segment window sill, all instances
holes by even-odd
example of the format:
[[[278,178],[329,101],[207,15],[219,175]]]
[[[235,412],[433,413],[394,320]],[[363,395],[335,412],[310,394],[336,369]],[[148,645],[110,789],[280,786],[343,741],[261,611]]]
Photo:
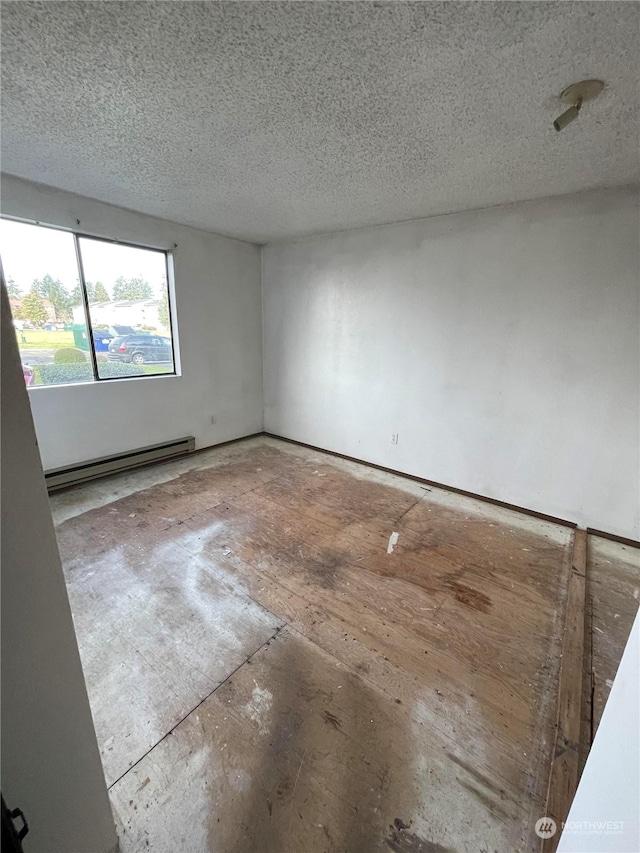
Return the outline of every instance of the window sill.
[[[89,386],[100,386],[143,381],[150,380],[169,379],[176,379],[181,378],[181,373],[162,374],[113,378],[80,382],[26,386],[28,392],[47,390],[66,389],[77,387],[85,388]]]

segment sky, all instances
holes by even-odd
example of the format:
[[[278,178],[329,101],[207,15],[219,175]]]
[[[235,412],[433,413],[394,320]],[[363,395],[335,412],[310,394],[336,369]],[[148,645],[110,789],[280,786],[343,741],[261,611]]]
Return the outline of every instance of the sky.
[[[39,279],[48,273],[55,279],[60,279],[70,292],[79,278],[73,236],[68,232],[4,219],[0,219],[0,250],[6,279],[12,278],[25,295],[30,289],[34,279]],[[164,253],[114,244],[88,238],[79,238],[86,280],[93,282],[101,281],[111,296],[115,280],[121,275],[127,278],[141,276],[148,281],[157,297],[166,291],[166,274]]]

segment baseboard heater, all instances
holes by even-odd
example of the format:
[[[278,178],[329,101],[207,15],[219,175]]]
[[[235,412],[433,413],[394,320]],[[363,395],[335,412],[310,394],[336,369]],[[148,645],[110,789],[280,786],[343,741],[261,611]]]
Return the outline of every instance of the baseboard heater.
[[[191,436],[145,447],[111,456],[94,459],[80,464],[52,469],[45,472],[45,480],[49,492],[75,485],[91,480],[132,469],[150,463],[163,461],[185,455],[195,450],[195,438]]]

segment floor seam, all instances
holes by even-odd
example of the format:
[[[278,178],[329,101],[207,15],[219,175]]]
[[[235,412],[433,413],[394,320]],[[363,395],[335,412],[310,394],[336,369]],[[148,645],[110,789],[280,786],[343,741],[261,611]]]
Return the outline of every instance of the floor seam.
[[[191,553],[185,546],[175,540],[172,544],[184,552],[186,556],[200,561],[211,578],[219,584],[227,583],[231,586],[233,594],[249,600],[263,611],[271,616],[275,619],[283,622],[282,628],[286,624],[286,620],[249,593],[243,587],[241,582],[237,582],[234,576],[225,571],[223,572],[224,578],[219,577],[211,568],[208,563],[208,559],[214,559],[206,552]],[[269,575],[270,579],[276,581]]]
[[[231,503],[236,498],[241,497],[250,493],[261,487],[281,478],[282,474],[277,476],[263,482],[244,491],[238,492],[231,496],[225,496],[222,500],[191,515],[185,518],[179,519],[166,527],[162,528],[159,532],[165,533],[166,531],[171,530],[175,527],[182,524],[186,524],[190,521],[198,516],[216,509],[220,506],[226,503]],[[156,487],[154,485],[148,488],[151,489]],[[157,485],[163,485],[166,483],[156,484]],[[166,481],[170,483],[174,481]],[[178,477],[173,479],[180,479]]]
[[[213,690],[204,697],[179,720],[155,743],[126,770],[115,780],[107,786],[109,791],[116,785],[141,762],[161,743],[170,735],[196,710],[205,702],[221,687],[230,679],[253,657],[273,640],[286,627],[288,623],[284,623],[256,649],[252,652],[219,683],[216,686]]]
[[[420,486],[424,493],[420,495],[410,507],[402,513],[402,515],[394,522],[395,526],[398,526],[402,520],[426,495],[426,493],[432,491],[428,487]]]

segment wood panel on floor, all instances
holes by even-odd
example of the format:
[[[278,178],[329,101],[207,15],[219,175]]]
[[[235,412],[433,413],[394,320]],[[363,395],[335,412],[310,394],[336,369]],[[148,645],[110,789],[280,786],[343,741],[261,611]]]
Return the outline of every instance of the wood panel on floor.
[[[393,684],[395,692],[414,698],[413,683],[434,685],[433,693],[446,682],[448,697],[464,705],[470,691],[501,723],[495,739],[506,759],[518,752],[517,767],[530,766],[531,759],[521,762],[521,751],[512,747],[524,738],[549,750],[550,731],[528,730],[532,706],[549,711],[551,699],[545,686],[557,662],[553,655],[553,638],[558,632],[555,609],[548,604],[548,588],[555,582],[566,547],[543,540],[539,547],[547,562],[537,557],[537,571],[544,565],[544,597],[531,589],[523,601],[516,567],[512,571],[513,581],[495,583],[476,566],[441,558],[432,541],[428,552],[420,553],[418,541],[403,535],[392,555],[386,553],[386,535],[367,536],[367,548],[357,536],[358,550],[338,552],[333,532],[285,522],[278,507],[259,506],[257,494],[250,495],[251,510],[229,504],[190,520],[183,538],[174,530],[175,540],[211,562],[212,568],[242,579],[247,592],[334,655],[377,681],[382,690]],[[514,554],[531,567],[531,541],[525,537],[513,554],[494,553],[494,564],[504,562],[499,571],[507,571]],[[321,573],[316,553],[301,537],[321,543],[327,534],[333,560]],[[463,714],[461,724],[471,745],[483,732],[469,731],[475,720]],[[511,742],[501,743],[501,729],[511,727]],[[409,673],[409,688],[397,674],[403,672]],[[507,530],[498,531],[498,541],[503,544]],[[563,530],[560,543],[571,535]],[[544,797],[546,782],[537,793]],[[465,585],[458,581],[466,570]],[[367,549],[372,539],[376,548]]]
[[[512,821],[521,808],[518,798],[500,788],[465,760],[461,745],[454,752],[433,733],[429,717],[409,704],[398,704],[371,687],[358,675],[286,627],[112,789],[112,804],[121,828],[122,853],[149,848],[162,853],[178,850],[277,853],[323,851],[361,853],[380,851],[467,851],[516,849],[519,839],[513,836]],[[171,818],[172,810],[190,818],[178,822]]]
[[[68,513],[73,489],[52,497],[54,512],[58,499],[67,510],[64,520],[56,524],[58,543],[65,562],[69,565],[79,553],[81,560],[86,550],[96,553],[135,538],[142,533],[157,533],[225,501],[282,476],[297,465],[296,458],[284,458],[272,447],[253,446],[249,456],[238,449],[231,458],[207,468],[190,470],[176,477],[130,493],[105,505],[100,502],[78,514]],[[79,487],[78,501],[82,506],[86,487]],[[127,480],[133,479],[134,474],[127,474]]]
[[[89,553],[66,572],[67,583],[83,667],[107,782],[114,782],[281,626],[282,622],[229,584],[213,577],[203,565],[189,559],[184,550],[168,542],[158,542],[150,535],[138,535],[137,540],[109,548],[93,558]]]
[[[555,686],[549,675],[557,664],[558,651],[553,658],[553,636],[558,640],[559,622],[551,591],[558,588],[559,568],[568,550],[570,531],[554,529],[549,539],[513,528],[423,505],[429,516],[428,530],[403,528],[395,506],[388,515],[340,527],[318,511],[320,491],[314,487],[314,503],[299,500],[297,493],[288,497],[286,511],[278,504],[280,479],[189,521],[184,536],[173,530],[176,540],[210,562],[213,571],[227,572],[245,584],[249,593],[361,675],[363,679],[385,693],[425,706],[432,726],[454,751],[459,738],[466,744],[466,759],[502,790],[526,791],[529,815],[520,819],[525,826],[540,815],[546,789],[544,769],[550,754],[553,731],[550,721]],[[486,714],[496,722],[492,733],[497,757],[489,761],[474,747],[487,741]],[[388,533],[395,525],[405,530],[392,554],[387,554]],[[538,669],[530,667],[532,659],[544,661]],[[429,619],[429,613],[439,613],[435,626]],[[522,743],[530,743],[530,753],[520,749]],[[400,517],[410,518],[412,505]],[[460,651],[467,646],[462,665]]]
[[[192,471],[63,522],[59,531],[81,648],[84,640],[90,698],[104,716],[98,736],[103,743],[116,731],[138,727],[135,705],[149,697],[157,745],[112,788],[123,830],[123,850],[144,849],[148,839],[156,850],[253,851],[256,838],[264,839],[264,849],[293,853],[335,850],[528,851],[538,848],[532,825],[542,813],[553,744],[555,698],[561,650],[560,629],[569,568],[571,530],[465,498],[453,498],[406,480],[327,463],[314,454],[285,452],[270,446],[251,446],[223,464]],[[147,691],[127,709],[113,686],[129,684],[117,664],[135,653],[150,661],[147,680],[144,668],[131,666]],[[173,730],[183,707],[197,705],[200,695],[284,624],[288,626]],[[130,753],[140,759],[151,737],[145,729]],[[103,686],[98,673],[108,671],[110,682]],[[400,537],[391,549],[388,538],[396,531]],[[230,607],[230,642],[224,628]]]

